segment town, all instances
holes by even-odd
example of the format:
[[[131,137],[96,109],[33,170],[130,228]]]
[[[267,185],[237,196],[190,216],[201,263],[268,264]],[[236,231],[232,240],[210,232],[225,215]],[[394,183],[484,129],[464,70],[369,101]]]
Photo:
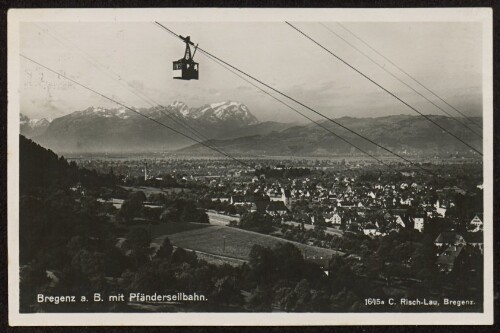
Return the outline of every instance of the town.
[[[211,224],[245,228],[313,246],[341,251],[359,260],[364,259],[362,249],[356,247],[350,240],[365,236],[373,240],[393,237],[397,234],[413,232],[415,240],[431,237],[435,254],[435,266],[440,273],[448,274],[454,271],[454,264],[472,255],[481,256],[483,251],[482,179],[478,171],[482,164],[472,162],[468,164],[457,163],[427,164],[440,177],[433,177],[419,170],[414,170],[401,164],[392,163],[390,170],[383,166],[378,166],[366,161],[324,160],[258,160],[250,161],[255,167],[244,168],[240,165],[223,160],[181,159],[174,160],[158,159],[140,159],[117,163],[111,159],[82,161],[80,165],[101,170],[119,170],[125,174],[121,178],[124,188],[139,190],[177,188],[196,196],[196,205],[207,212]],[[147,198],[151,210],[155,212],[151,221],[135,215],[135,223],[152,223],[162,215],[162,200],[154,193]],[[243,216],[264,216],[267,226],[251,221],[243,225]],[[306,258],[320,264],[328,274],[329,258],[315,257]],[[411,254],[404,261],[397,264],[408,264],[412,259]],[[395,245],[398,250],[404,243]]]
[[[199,281],[187,288],[184,281],[176,288],[156,282],[151,286],[137,281],[158,280],[152,274],[163,259],[176,273],[190,266],[189,282],[200,265],[207,265],[229,290],[218,291],[231,294],[221,303],[206,302],[209,308],[232,312],[242,308],[251,311],[303,311],[311,307],[324,311],[369,311],[364,300],[374,297],[398,297],[451,298],[459,296],[472,300],[465,311],[477,311],[482,305],[483,222],[482,163],[474,161],[443,160],[438,163],[424,162],[420,168],[390,161],[379,164],[360,159],[245,159],[245,165],[228,159],[143,156],[126,158],[100,157],[69,157],[67,161],[54,155],[54,166],[62,168],[55,179],[39,173],[54,174],[54,168],[44,171],[31,166],[24,169],[23,178],[31,182],[21,182],[22,193],[32,193],[21,200],[24,210],[21,227],[34,230],[21,238],[24,245],[22,261],[30,275],[35,261],[46,274],[46,285],[56,289],[63,279],[74,279],[54,263],[49,254],[55,247],[47,238],[48,250],[39,252],[31,240],[39,232],[48,233],[43,227],[51,224],[49,216],[56,214],[80,216],[69,230],[54,225],[55,239],[61,239],[61,231],[67,234],[60,246],[69,249],[67,260],[92,281],[99,275],[112,295],[130,292],[195,292],[202,295],[206,285]],[[128,302],[124,311],[164,311],[163,305]],[[313,297],[299,302],[295,297],[306,288],[307,294],[320,296],[324,292],[336,301],[320,301]],[[33,200],[33,192],[48,202],[43,208]],[[204,305],[177,305],[173,307],[190,311]],[[25,151],[41,149],[27,140]],[[292,282],[288,264],[303,268],[293,272]],[[379,304],[380,311],[392,311],[388,304]],[[251,278],[261,270],[272,270],[262,276]],[[50,312],[49,303],[36,305]],[[46,181],[55,182],[56,186],[40,186]],[[41,214],[34,216],[27,214],[41,209]],[[411,311],[429,311],[416,307]],[[48,218],[43,224],[35,221]]]

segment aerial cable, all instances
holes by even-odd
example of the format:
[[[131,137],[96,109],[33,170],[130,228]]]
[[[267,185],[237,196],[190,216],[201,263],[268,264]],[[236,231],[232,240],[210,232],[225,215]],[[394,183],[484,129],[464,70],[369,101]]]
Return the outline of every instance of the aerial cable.
[[[311,41],[330,54],[355,71],[377,86],[396,99],[408,107],[412,110],[416,112],[429,121],[468,147],[483,157],[483,154],[475,148],[464,141],[452,133],[424,114],[419,111],[415,108],[390,91],[375,81],[365,74],[343,59],[338,56],[334,53],[306,34],[288,22],[284,22],[295,30]]]
[[[409,88],[430,103],[435,107],[444,113],[474,134],[482,138],[482,134],[477,132],[445,110],[438,105],[413,87],[398,77],[384,66],[376,61],[367,54],[361,50],[331,29],[325,24],[320,22],[321,25],[328,31],[336,36],[354,49],[360,53],[373,63],[390,75],[395,79]]]
[[[280,103],[294,111],[331,134],[352,146],[372,158],[383,164],[387,164],[381,160],[372,154],[371,154],[355,145],[334,132],[319,122],[313,119],[302,112],[298,110],[289,104],[278,98],[262,88],[243,76],[239,74],[235,71],[221,63],[207,54],[201,53],[209,59],[213,61],[217,64],[240,78],[253,86],[260,91],[274,99]]]
[[[150,120],[158,124],[197,143],[202,145],[223,155],[247,167],[252,167],[247,163],[242,161],[214,147],[210,146],[204,142],[190,136],[165,124],[138,111],[126,105],[91,88],[75,80],[32,59],[20,53],[20,56],[57,75],[64,78],[69,81],[77,85],[102,97],[139,115],[146,119]]]
[[[121,76],[108,67],[105,67],[89,54],[74,44],[69,42],[68,39],[55,31],[50,32],[50,28],[45,25],[45,30],[35,23],[36,26],[44,33],[48,34],[62,45],[71,50],[74,48],[81,52],[81,53],[88,62],[98,70],[110,78],[124,87],[137,97],[141,99],[153,107],[160,107],[159,111],[173,121],[173,122],[182,127],[199,139],[203,141],[210,141],[210,139],[206,137],[194,128],[190,126],[174,113],[168,113],[162,110],[167,108],[146,95],[134,87],[128,84],[125,84]],[[59,38],[53,34],[53,33],[57,34]],[[61,40],[61,39],[67,40],[65,42]],[[215,146],[211,141],[210,143]]]
[[[430,173],[434,175],[432,172],[424,168],[418,164],[385,147],[362,135],[353,130],[330,118],[317,111],[301,102],[269,85],[264,82],[245,72],[223,60],[198,46],[200,52],[207,54],[235,70],[241,73],[266,87],[283,96],[291,100],[305,108],[315,113],[339,126],[356,135],[377,146],[395,156],[420,169],[426,172]],[[174,33],[174,32],[158,22],[155,21],[155,23],[170,33],[178,38],[183,39],[178,35]]]
[[[476,126],[480,129],[482,129],[482,126],[474,121],[472,119],[450,104],[436,93],[407,72],[387,57],[366,42],[360,37],[353,32],[342,24],[338,22],[336,23],[364,44],[369,48],[387,61],[411,79],[422,87],[440,100],[452,109],[461,115],[470,122]]]

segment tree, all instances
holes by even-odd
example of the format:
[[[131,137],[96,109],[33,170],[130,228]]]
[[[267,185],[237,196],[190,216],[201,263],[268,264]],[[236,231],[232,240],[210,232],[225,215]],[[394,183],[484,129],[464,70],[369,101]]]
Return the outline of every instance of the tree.
[[[164,259],[170,259],[171,256],[173,252],[173,247],[169,239],[167,238],[165,238],[162,243],[156,254],[156,257]]]
[[[224,276],[217,279],[214,285],[213,295],[217,301],[222,303],[226,305],[233,304],[241,304],[243,301],[239,285],[236,280],[234,276]]]
[[[269,284],[273,282],[275,278],[276,272],[277,262],[273,252],[271,249],[258,245],[254,245],[251,249],[249,256],[250,276],[251,282],[259,284],[265,283]]]
[[[136,227],[132,229],[127,233],[125,237],[127,241],[127,243],[132,249],[149,248],[150,244],[150,238],[148,233],[145,229]]]
[[[270,216],[262,214],[258,212],[252,212],[248,213],[245,213],[242,217],[239,225],[241,228],[256,231],[262,233],[268,233],[274,230],[272,226],[272,219]]]
[[[303,311],[303,312],[312,310],[311,305],[312,294],[311,293],[311,287],[309,283],[306,279],[301,279],[303,280],[299,281],[295,287],[294,291],[296,295],[297,298],[296,303],[294,307],[294,311]]]
[[[132,197],[128,199],[123,202],[119,212],[118,213],[118,217],[122,220],[127,222],[132,220],[136,217],[137,217],[141,216],[143,207],[143,203],[140,199],[133,196]],[[135,192],[138,193],[140,192]]]
[[[71,262],[72,267],[78,271],[90,277],[100,274],[104,274],[104,255],[101,253],[87,251],[89,250],[82,249],[74,256]]]
[[[250,309],[256,312],[272,312],[273,296],[273,290],[269,287],[259,286],[255,289],[254,289],[250,296],[248,305]]]

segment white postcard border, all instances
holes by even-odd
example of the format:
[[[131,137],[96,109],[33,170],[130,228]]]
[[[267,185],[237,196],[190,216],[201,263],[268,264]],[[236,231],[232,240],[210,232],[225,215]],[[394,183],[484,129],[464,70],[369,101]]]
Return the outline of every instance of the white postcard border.
[[[11,9],[8,13],[8,145],[7,153],[8,189],[8,270],[9,296],[9,325],[14,326],[154,326],[248,326],[369,325],[481,325],[493,324],[493,145],[493,49],[492,8],[348,9],[305,8],[301,9],[181,8],[145,9]],[[79,313],[63,314],[45,313],[19,314],[19,251],[18,247],[19,221],[19,89],[19,23],[27,21],[40,22],[45,21],[58,22],[135,22],[142,21],[179,22],[183,21],[218,22],[276,22],[285,20],[307,22],[315,21],[384,22],[483,22],[483,149],[485,220],[491,223],[484,223],[484,313],[478,313],[198,313]]]

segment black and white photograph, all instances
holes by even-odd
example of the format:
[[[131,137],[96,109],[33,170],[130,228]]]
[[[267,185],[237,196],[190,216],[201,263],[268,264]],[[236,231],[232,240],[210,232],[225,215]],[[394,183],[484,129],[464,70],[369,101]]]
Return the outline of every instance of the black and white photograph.
[[[10,325],[218,325],[493,324],[493,148],[492,11],[486,8],[454,9],[164,9],[17,9],[8,12],[8,180],[9,316]]]

